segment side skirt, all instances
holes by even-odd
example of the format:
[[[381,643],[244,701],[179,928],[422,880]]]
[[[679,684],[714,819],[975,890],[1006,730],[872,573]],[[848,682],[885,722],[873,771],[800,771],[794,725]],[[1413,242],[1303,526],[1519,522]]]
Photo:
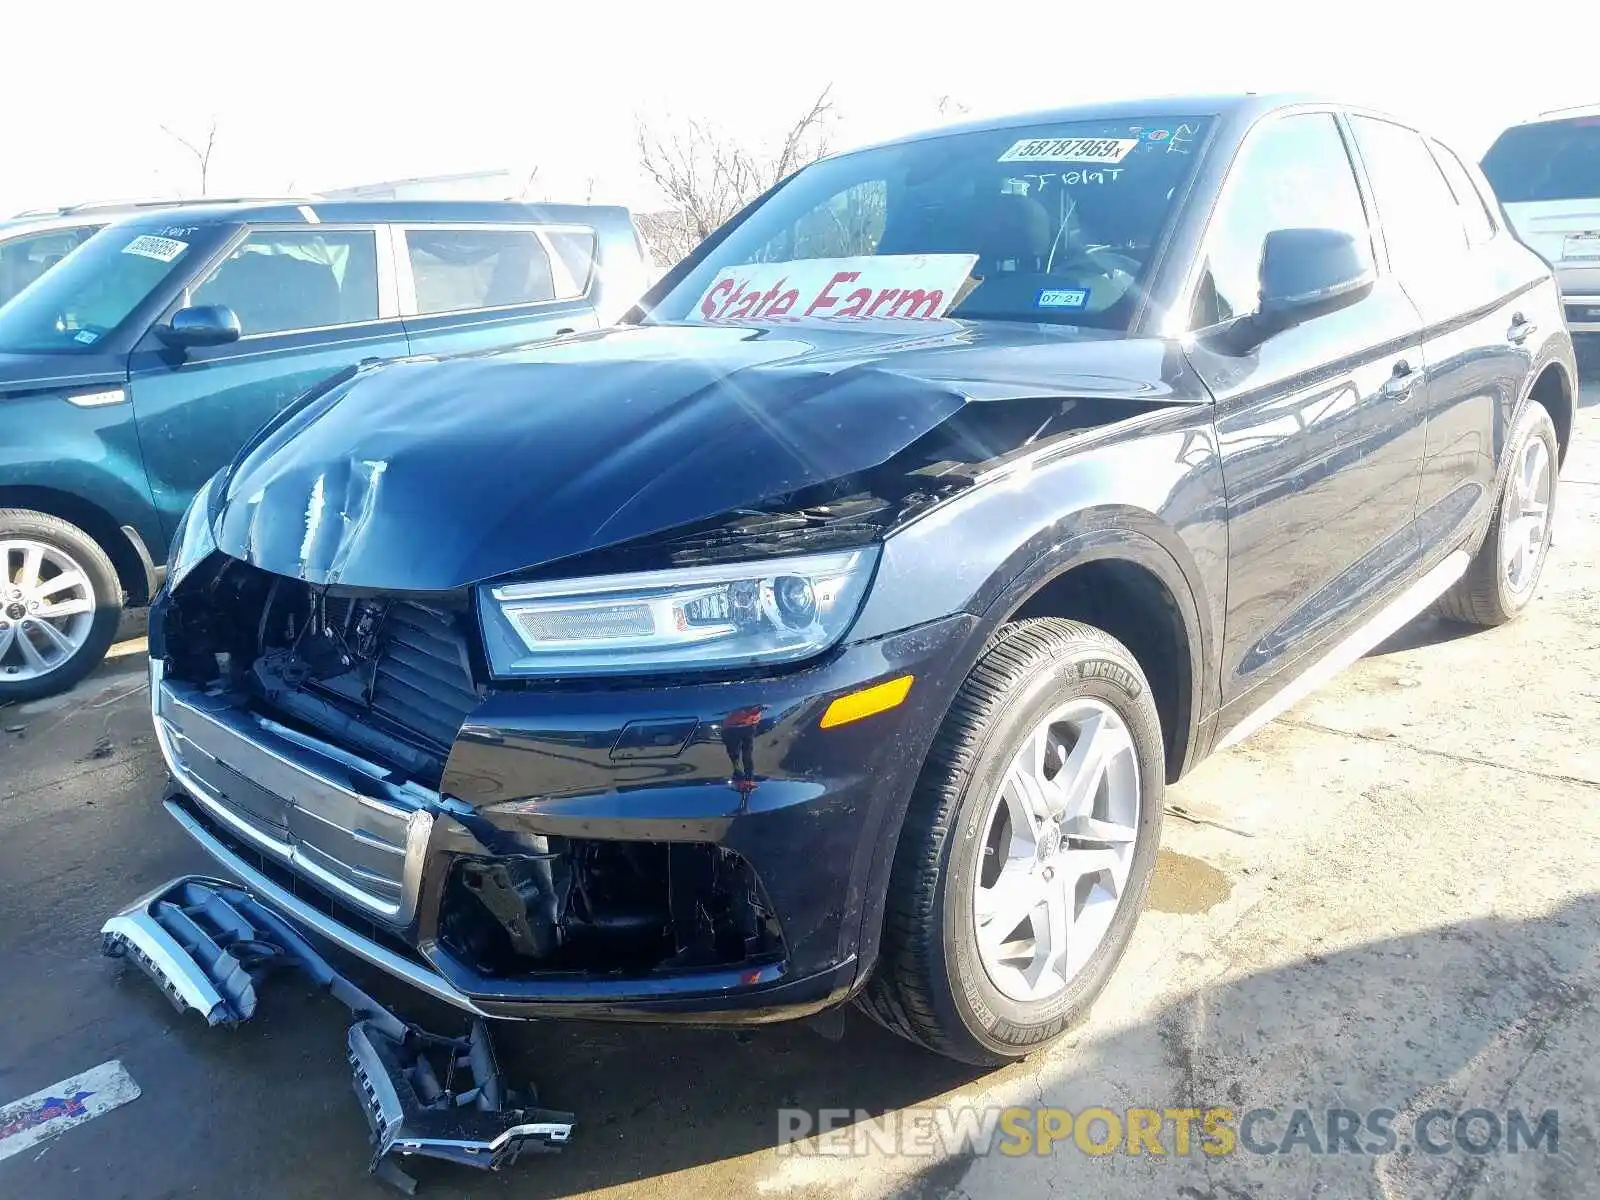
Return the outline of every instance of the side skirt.
[[[1316,662],[1238,724],[1213,746],[1213,753],[1239,743],[1313,692],[1421,613],[1456,582],[1466,571],[1471,559],[1466,550],[1457,549]]]

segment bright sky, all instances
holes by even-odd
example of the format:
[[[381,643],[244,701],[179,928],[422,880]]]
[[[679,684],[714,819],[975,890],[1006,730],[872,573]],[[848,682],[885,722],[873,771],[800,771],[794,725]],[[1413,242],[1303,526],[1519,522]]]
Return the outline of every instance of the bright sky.
[[[1600,8],[1573,0],[1523,0],[1442,17],[1456,5],[1418,0],[1341,0],[1325,5],[1237,0],[1097,4],[1083,0],[915,4],[693,0],[619,0],[354,4],[344,0],[208,3],[87,0],[69,5],[11,0],[0,23],[0,213],[95,198],[196,194],[196,163],[160,126],[201,141],[214,116],[218,127],[211,193],[281,193],[467,170],[540,171],[532,194],[581,200],[592,177],[594,198],[650,207],[657,201],[635,167],[634,134],[637,115],[707,117],[756,140],[784,126],[830,81],[841,113],[834,140],[841,148],[940,123],[938,100],[948,94],[976,115],[1042,108],[1101,97],[1179,92],[1301,89],[1327,92],[1411,115],[1476,157],[1504,124],[1552,107],[1600,101],[1581,48],[1600,46]]]

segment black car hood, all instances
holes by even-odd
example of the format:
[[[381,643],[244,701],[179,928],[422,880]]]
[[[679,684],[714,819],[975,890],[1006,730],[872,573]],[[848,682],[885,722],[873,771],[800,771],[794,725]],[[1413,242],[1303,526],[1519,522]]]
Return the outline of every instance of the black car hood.
[[[1072,329],[947,321],[845,327],[629,326],[500,354],[393,362],[302,402],[242,455],[212,507],[213,528],[222,551],[272,572],[317,583],[392,590],[445,591],[707,518],[878,466],[971,402],[996,402],[1025,397],[1108,396],[1148,402],[1174,399],[1162,383],[1162,345]]]

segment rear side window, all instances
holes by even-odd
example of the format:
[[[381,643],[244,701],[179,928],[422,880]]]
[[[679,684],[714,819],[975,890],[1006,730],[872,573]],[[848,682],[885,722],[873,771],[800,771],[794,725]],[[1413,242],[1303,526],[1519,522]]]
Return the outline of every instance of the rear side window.
[[[1407,128],[1374,118],[1354,116],[1351,122],[1358,148],[1365,164],[1393,265],[1400,276],[1417,278],[1443,263],[1464,253],[1467,243],[1461,208],[1420,134]]]
[[[596,236],[592,230],[545,230],[545,235],[566,275],[566,279],[556,278],[556,293],[564,298],[581,296],[587,293],[594,268]]]
[[[1332,115],[1311,112],[1282,118],[1253,134],[1231,171],[1224,196],[1208,233],[1206,259],[1194,305],[1192,328],[1204,328],[1253,313],[1259,308],[1259,273],[1266,234],[1281,228],[1316,227],[1348,231],[1370,255],[1370,230],[1345,144]]]
[[[378,317],[375,235],[373,230],[287,231],[255,230],[193,291],[192,304],[224,304],[238,316],[244,336],[329,327],[374,320]]]
[[[1510,203],[1579,199],[1600,199],[1600,117],[1592,116],[1514,126],[1500,135],[1483,159],[1482,168],[1501,203]]]
[[[1469,242],[1476,245],[1488,241],[1494,235],[1495,225],[1482,196],[1457,156],[1446,147],[1436,141],[1429,144],[1435,158],[1456,200]]]
[[[404,232],[414,282],[417,312],[426,314],[500,307],[551,300],[556,296],[551,264],[538,235],[531,230],[497,229],[411,228]]]

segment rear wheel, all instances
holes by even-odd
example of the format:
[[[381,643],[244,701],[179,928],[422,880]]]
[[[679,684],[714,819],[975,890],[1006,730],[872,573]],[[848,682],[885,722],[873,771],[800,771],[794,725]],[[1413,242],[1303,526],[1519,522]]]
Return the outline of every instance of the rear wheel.
[[[121,613],[121,589],[114,567],[100,546],[80,528],[53,516],[28,510],[0,509],[0,702],[13,702],[51,695],[79,681],[101,661],[115,634]]]
[[[1519,614],[1531,600],[1548,556],[1555,506],[1559,448],[1553,421],[1541,404],[1529,403],[1514,427],[1511,439],[1510,465],[1489,532],[1464,575],[1438,603],[1438,613],[1448,619],[1485,627],[1501,625]]]
[[[893,1031],[949,1057],[986,1066],[1024,1056],[1084,1016],[1126,949],[1149,883],[1159,838],[1165,760],[1158,716],[1142,671],[1124,646],[1098,629],[1061,619],[1018,621],[1003,628],[962,686],[922,771],[896,852],[879,965],[861,1000],[868,1012]]]

